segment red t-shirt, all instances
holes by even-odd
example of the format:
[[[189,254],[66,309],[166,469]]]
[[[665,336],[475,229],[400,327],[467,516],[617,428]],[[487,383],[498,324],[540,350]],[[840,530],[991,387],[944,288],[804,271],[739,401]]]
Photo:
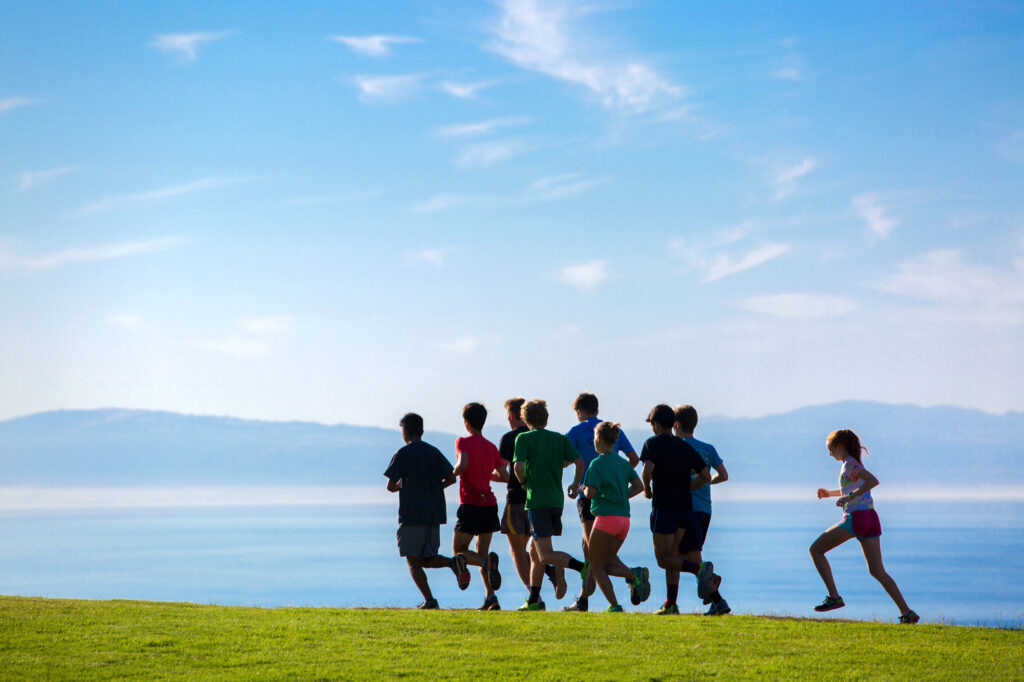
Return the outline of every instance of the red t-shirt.
[[[497,501],[490,487],[492,472],[504,465],[496,446],[481,435],[475,434],[470,436],[458,438],[456,442],[456,451],[462,455],[465,467],[460,476],[460,503],[486,507],[497,506]]]

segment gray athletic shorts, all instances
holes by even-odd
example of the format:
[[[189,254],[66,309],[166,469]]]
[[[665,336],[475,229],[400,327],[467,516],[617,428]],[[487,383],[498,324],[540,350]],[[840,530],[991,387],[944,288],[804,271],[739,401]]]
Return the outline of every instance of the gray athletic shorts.
[[[437,556],[440,544],[439,525],[422,526],[406,525],[399,525],[396,535],[400,557],[416,557],[428,559]]]
[[[532,533],[528,512],[525,511],[525,503],[507,503],[504,510],[501,521],[501,533],[508,535],[521,535],[528,536]]]

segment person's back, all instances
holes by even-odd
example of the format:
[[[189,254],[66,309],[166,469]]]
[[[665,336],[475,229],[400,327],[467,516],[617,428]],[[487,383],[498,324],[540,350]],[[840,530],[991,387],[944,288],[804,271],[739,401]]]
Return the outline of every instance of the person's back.
[[[423,441],[416,441],[407,444],[396,453],[386,475],[395,479],[401,479],[402,483],[399,493],[399,523],[406,525],[428,525],[443,524],[447,523],[443,479],[451,472],[452,466],[437,448]]]
[[[568,439],[562,434],[542,428],[538,428],[522,433],[516,438],[514,460],[524,462],[525,477],[524,484],[527,493],[526,506],[527,511],[542,508],[562,508],[564,504],[564,496],[562,490],[562,475],[565,464],[577,460],[579,456]]]
[[[600,454],[591,464],[585,475],[584,483],[597,489],[597,494],[590,500],[593,516],[619,516],[630,517],[628,493],[631,481],[637,478],[637,473],[628,462],[614,453]]]
[[[652,508],[670,508],[692,510],[692,499],[690,490],[691,472],[699,472],[705,469],[706,465],[696,450],[681,439],[666,432],[651,437],[645,443],[640,460],[654,464],[651,480],[653,497]]]
[[[456,449],[466,457],[464,470],[460,473],[460,503],[489,507],[497,505],[497,501],[491,489],[491,474],[503,464],[497,447],[479,433],[457,438]]]
[[[710,468],[717,469],[723,465],[723,461],[714,446],[710,444],[692,437],[684,437],[683,441],[693,448]],[[712,484],[708,483],[691,492],[693,511],[712,514],[711,489]]]

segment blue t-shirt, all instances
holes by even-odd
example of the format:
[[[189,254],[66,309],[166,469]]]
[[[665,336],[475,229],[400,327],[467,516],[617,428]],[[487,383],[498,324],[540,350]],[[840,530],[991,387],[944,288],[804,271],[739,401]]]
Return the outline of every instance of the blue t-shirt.
[[[722,465],[723,461],[712,445],[691,437],[682,439],[692,446],[711,469]],[[693,511],[706,513],[710,515],[712,512],[710,488],[710,483],[705,485],[691,492],[693,507]]]
[[[592,417],[579,423],[567,432],[567,436],[585,464],[585,472],[598,455],[594,446],[594,431],[597,425],[604,421],[598,417]],[[620,431],[613,452],[630,452],[635,450],[624,433]]]

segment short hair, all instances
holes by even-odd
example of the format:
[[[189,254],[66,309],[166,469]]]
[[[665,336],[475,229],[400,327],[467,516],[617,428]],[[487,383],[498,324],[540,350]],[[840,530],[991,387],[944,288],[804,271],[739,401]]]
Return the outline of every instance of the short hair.
[[[595,429],[595,434],[600,441],[606,445],[613,446],[617,441],[621,431],[620,424],[604,421],[599,423]]]
[[[463,418],[473,429],[481,430],[486,422],[487,412],[486,407],[481,403],[475,401],[464,406],[462,413]]]
[[[407,413],[401,418],[400,423],[401,428],[410,436],[422,436],[424,431],[423,418],[419,415],[415,413]]]
[[[583,392],[573,401],[572,408],[580,411],[586,414],[596,414],[599,409],[599,405],[597,397],[593,393]]]
[[[679,424],[682,431],[692,433],[696,428],[698,421],[698,415],[696,409],[692,406],[687,404],[678,406],[674,410],[675,419]]]
[[[536,429],[546,427],[549,415],[548,413],[546,401],[541,399],[533,399],[522,405],[521,412],[521,419],[527,423],[532,428]]]
[[[664,429],[671,429],[675,422],[675,414],[671,407],[666,404],[657,404],[650,412],[646,420],[647,422],[656,423]]]
[[[504,405],[506,412],[510,413],[519,417],[523,404],[526,402],[524,398],[516,396],[505,401]]]

